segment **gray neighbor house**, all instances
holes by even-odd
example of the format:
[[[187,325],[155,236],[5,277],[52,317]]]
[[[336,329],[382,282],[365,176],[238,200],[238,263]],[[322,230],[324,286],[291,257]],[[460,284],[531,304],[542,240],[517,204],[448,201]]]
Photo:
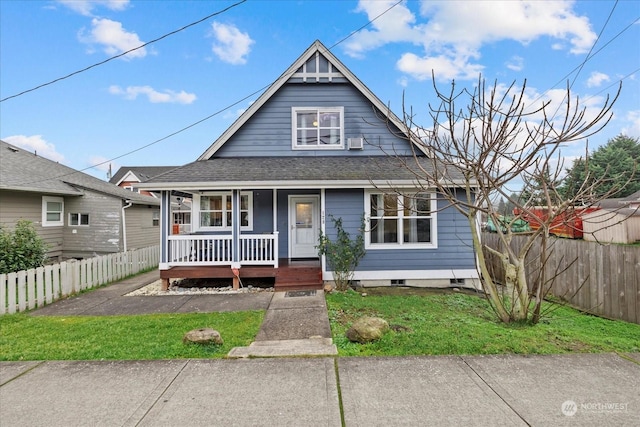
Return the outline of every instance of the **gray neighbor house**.
[[[38,234],[48,245],[48,257],[55,261],[73,258],[78,259],[159,245],[160,204],[157,198],[138,194],[19,148],[0,140],[0,226],[11,230],[20,219],[30,220],[35,226]]]
[[[160,274],[166,287],[170,278],[273,277],[276,289],[316,289],[333,280],[331,266],[316,251],[320,230],[333,239],[336,234],[332,218],[341,218],[346,230],[354,237],[364,225],[365,255],[355,271],[354,279],[364,286],[390,286],[397,285],[435,287],[459,286],[476,287],[478,277],[468,221],[433,190],[416,181],[416,169],[433,167],[424,144],[407,133],[401,121],[348,69],[317,40],[195,161],[136,185],[141,189],[161,193],[161,249]],[[193,199],[191,233],[179,235],[171,234],[170,197],[182,195]]]

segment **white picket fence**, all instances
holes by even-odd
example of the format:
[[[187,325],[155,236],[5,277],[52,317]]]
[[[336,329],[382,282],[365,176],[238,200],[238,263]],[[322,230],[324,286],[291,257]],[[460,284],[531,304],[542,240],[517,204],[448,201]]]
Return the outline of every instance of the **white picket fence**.
[[[72,260],[33,269],[5,274],[0,274],[0,315],[25,311],[40,307],[75,293],[109,283],[135,274],[142,271],[159,266],[159,245],[126,252],[99,256],[82,260]]]

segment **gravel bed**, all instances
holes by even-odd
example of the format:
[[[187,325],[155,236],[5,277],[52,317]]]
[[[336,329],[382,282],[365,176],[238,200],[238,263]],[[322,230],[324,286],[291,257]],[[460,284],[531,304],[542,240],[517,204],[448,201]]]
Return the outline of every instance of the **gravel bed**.
[[[168,291],[161,291],[162,281],[158,280],[134,291],[124,295],[127,296],[158,296],[181,295],[225,294],[257,293],[262,292],[274,292],[274,288],[262,282],[256,283],[257,282],[244,283],[240,289],[234,290],[232,285],[227,285],[227,281],[207,281],[203,280],[195,281],[189,281],[181,279],[171,279]]]

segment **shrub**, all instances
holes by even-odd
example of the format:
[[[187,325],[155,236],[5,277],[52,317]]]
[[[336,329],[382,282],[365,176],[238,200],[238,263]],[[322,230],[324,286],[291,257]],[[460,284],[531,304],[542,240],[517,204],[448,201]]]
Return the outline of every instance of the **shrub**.
[[[42,266],[46,258],[47,245],[41,237],[37,233],[32,223],[27,220],[19,220],[13,231],[0,229],[0,274],[26,270]]]
[[[330,215],[337,233],[337,237],[335,241],[330,240],[327,236],[320,231],[318,250],[319,255],[325,255],[328,263],[332,269],[335,283],[338,290],[342,291],[347,289],[353,277],[354,271],[360,260],[365,254],[363,233],[364,225],[364,218],[362,221],[363,225],[359,231],[358,235],[353,241],[348,232],[345,231],[342,225],[342,218],[337,219]]]

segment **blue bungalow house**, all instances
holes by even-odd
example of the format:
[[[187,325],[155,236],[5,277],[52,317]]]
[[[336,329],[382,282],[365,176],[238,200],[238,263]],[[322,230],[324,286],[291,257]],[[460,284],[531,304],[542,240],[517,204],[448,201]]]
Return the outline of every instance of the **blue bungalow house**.
[[[366,253],[353,276],[363,286],[476,286],[478,277],[468,221],[451,207],[420,178],[420,168],[433,168],[427,149],[380,100],[321,43],[316,41],[195,161],[150,179],[137,187],[161,193],[161,276],[167,286],[169,278],[274,277],[276,290],[318,288],[332,280],[332,271],[316,248],[320,231],[331,237],[336,234],[330,217],[342,218],[345,229],[353,236],[360,231],[364,216]],[[191,234],[171,234],[171,195],[193,198]]]

